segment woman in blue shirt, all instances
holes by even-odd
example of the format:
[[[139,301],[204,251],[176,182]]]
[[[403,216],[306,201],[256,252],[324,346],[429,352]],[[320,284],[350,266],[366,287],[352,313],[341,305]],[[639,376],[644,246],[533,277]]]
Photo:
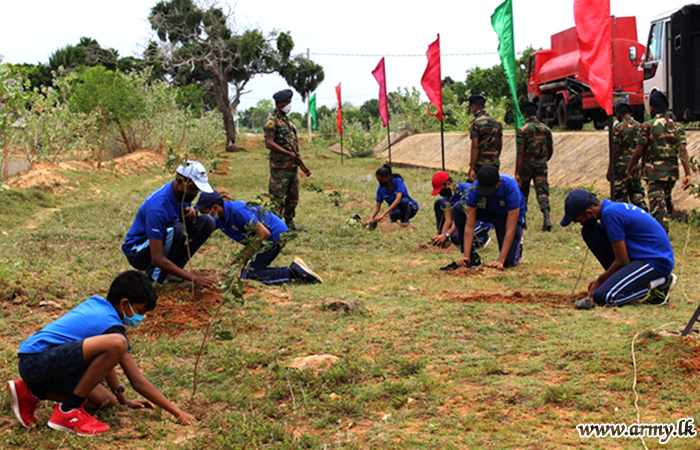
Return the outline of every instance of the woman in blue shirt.
[[[376,195],[376,202],[374,210],[372,214],[365,224],[366,225],[379,222],[388,214],[392,223],[397,221],[409,224],[411,219],[415,216],[419,208],[418,203],[411,198],[400,174],[393,174],[391,168],[388,164],[385,164],[377,170],[375,175],[379,184]],[[380,214],[381,204],[385,201],[388,206],[387,210]]]

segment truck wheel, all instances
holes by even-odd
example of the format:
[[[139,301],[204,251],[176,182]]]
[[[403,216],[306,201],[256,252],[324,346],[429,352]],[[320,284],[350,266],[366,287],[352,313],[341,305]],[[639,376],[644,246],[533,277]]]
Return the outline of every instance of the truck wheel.
[[[563,99],[558,102],[557,107],[557,123],[559,127],[564,128],[566,127],[566,118],[567,120],[566,106],[564,101]]]
[[[569,117],[568,109],[563,99],[558,103],[557,112],[557,118],[558,124],[561,128],[569,130],[581,130],[583,127],[583,122],[579,120],[571,120]]]

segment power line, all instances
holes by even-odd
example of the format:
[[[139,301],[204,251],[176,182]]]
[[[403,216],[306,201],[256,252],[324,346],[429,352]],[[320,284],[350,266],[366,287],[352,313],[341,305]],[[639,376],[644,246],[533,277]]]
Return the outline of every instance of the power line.
[[[337,53],[322,53],[312,52],[311,55],[320,56],[330,56],[353,57],[419,57],[424,58],[426,57],[425,53],[421,54],[359,54]],[[494,55],[498,55],[498,52],[476,52],[474,53],[445,53],[441,54],[441,57],[464,56],[473,56]]]

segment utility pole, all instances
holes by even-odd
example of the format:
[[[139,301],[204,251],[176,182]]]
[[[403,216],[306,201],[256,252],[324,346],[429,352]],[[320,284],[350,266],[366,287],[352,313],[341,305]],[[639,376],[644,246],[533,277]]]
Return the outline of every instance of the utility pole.
[[[308,145],[311,145],[312,141],[312,123],[310,113],[310,94],[312,93],[308,92],[310,93],[306,93],[307,97],[307,121],[308,141]],[[310,59],[310,48],[307,48],[307,59],[311,60]]]

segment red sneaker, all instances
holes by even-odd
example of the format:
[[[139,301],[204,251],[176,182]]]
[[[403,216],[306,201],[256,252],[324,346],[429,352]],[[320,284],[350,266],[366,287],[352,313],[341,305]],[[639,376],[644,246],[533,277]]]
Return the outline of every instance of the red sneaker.
[[[20,379],[21,380],[11,380],[7,382],[7,387],[11,401],[13,411],[16,417],[23,427],[30,428],[32,424],[36,425],[38,421],[34,414],[34,412],[39,401],[37,398],[32,395],[28,387],[24,381]]]
[[[97,420],[85,411],[83,407],[77,408],[67,412],[63,412],[60,408],[60,403],[55,405],[55,407],[47,426],[51,428],[71,432],[83,436],[97,435],[102,434],[110,430],[110,426]]]

